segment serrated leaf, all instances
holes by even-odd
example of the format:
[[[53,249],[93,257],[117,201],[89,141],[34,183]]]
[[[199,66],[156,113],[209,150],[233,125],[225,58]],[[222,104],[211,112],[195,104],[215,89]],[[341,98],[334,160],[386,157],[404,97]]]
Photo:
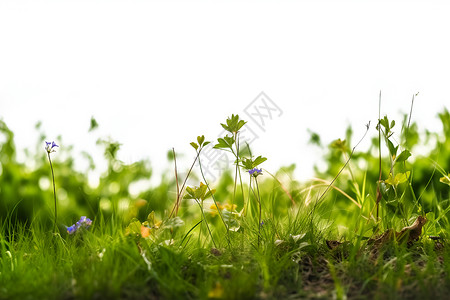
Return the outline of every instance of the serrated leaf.
[[[411,153],[407,150],[405,150],[401,152],[397,157],[395,161],[395,163],[399,163],[407,160],[411,155]]]
[[[196,150],[198,150],[198,146],[195,142],[191,142],[190,145]]]

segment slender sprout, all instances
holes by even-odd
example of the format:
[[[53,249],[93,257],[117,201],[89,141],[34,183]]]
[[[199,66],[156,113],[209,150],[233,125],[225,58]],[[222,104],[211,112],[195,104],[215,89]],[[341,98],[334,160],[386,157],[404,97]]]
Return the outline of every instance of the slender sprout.
[[[178,189],[178,179],[177,182],[177,197],[176,202],[169,216],[170,219],[175,211],[175,215],[177,215],[179,206],[181,201],[181,192],[179,191],[183,191],[186,184],[187,180],[189,177],[196,162],[199,157],[200,151],[199,151],[190,168],[187,175],[186,176],[181,187],[181,189]],[[178,178],[177,175],[176,178]]]
[[[237,179],[237,178],[239,170],[239,147],[238,136],[238,132],[234,132],[235,145],[236,149],[236,155],[235,153],[236,159],[235,175],[234,182],[233,196],[232,200],[231,207],[232,209],[236,200]],[[228,230],[229,230],[231,219],[230,217],[228,223]],[[241,186],[242,188],[242,183]]]
[[[259,208],[258,206],[259,211],[258,216],[258,247],[260,244],[260,235],[262,216],[262,207],[260,195],[258,182],[257,180],[257,176],[262,175],[262,169],[257,169],[256,167],[248,171],[250,175],[250,186],[251,184],[252,179],[251,177],[254,177],[255,182],[257,191],[257,195],[255,195],[255,193],[253,189],[253,193],[258,203]]]
[[[212,241],[214,245],[214,247],[217,247],[215,242],[211,231],[205,216],[203,209],[203,200],[199,199],[195,199],[197,203],[198,204],[202,214],[202,221],[204,220],[208,231],[210,235]]]
[[[257,189],[257,193],[259,206],[259,214],[258,231],[258,247],[260,243],[261,232],[262,218],[262,205],[260,195],[258,182],[256,177],[255,176],[255,181]]]
[[[53,148],[55,147],[59,147],[54,141],[52,142],[45,142],[46,144],[45,150],[47,151],[47,154],[51,170],[53,187],[54,205],[55,217],[54,222],[54,226],[53,230],[56,234],[57,222],[57,202],[56,193],[55,180],[53,167],[50,154],[57,151]]]
[[[218,213],[222,221],[222,222],[227,230],[227,237],[228,235],[228,227],[225,221],[222,213],[218,205],[214,195],[212,192],[207,180],[204,174],[200,158],[199,159],[199,166],[202,177],[205,182],[205,186],[206,185],[208,190],[211,194],[211,196],[218,211]]]
[[[381,126],[380,122],[381,118],[381,91],[380,89],[379,98],[379,106],[378,127],[378,150],[379,158],[378,156],[379,162],[379,178],[377,183],[377,187],[376,196],[377,194],[376,203],[376,219],[378,223],[379,213],[379,204],[381,200],[382,197],[380,189],[380,184],[382,177],[381,156]]]
[[[320,202],[331,187],[349,163],[352,158],[353,155],[355,150],[366,136],[370,126],[370,120],[369,122],[366,126],[366,130],[363,136],[362,137],[354,147],[353,147],[351,152],[348,158],[345,163],[341,168],[337,174],[330,183],[325,190],[320,196],[317,201],[318,202]]]
[[[176,153],[174,149],[175,148],[172,148],[174,160],[174,168],[175,176],[177,191],[176,209],[175,215],[177,215],[178,211],[179,204],[178,206],[178,204],[180,196],[180,192],[178,178],[177,164],[176,157]]]

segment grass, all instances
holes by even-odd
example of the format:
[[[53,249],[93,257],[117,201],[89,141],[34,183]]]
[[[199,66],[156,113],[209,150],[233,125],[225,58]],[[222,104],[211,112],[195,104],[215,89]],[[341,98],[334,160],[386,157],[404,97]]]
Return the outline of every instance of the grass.
[[[7,235],[1,238],[0,285],[0,299],[203,299],[212,298],[235,299],[305,299],[328,299],[332,297],[354,299],[374,298],[397,299],[434,297],[443,300],[450,291],[450,251],[443,244],[424,237],[412,246],[393,244],[386,245],[375,257],[363,242],[359,247],[351,244],[331,250],[326,246],[325,239],[333,234],[330,229],[320,227],[314,218],[310,223],[308,209],[302,207],[289,211],[289,217],[277,223],[266,221],[261,230],[260,244],[258,248],[258,231],[253,226],[244,226],[245,234],[237,232],[230,235],[232,243],[228,244],[224,236],[217,241],[222,245],[215,249],[210,241],[206,243],[193,232],[187,242],[180,243],[185,230],[173,234],[174,244],[167,243],[166,239],[171,233],[162,231],[156,239],[130,237],[124,234],[122,224],[110,220],[94,224],[92,228],[73,236],[54,234],[38,224],[33,224],[29,227],[14,224],[14,229],[2,224],[3,232]]]
[[[8,199],[0,197],[2,208],[0,223],[0,299],[367,299],[447,299],[450,292],[450,250],[448,244],[450,225],[448,218],[450,203],[445,171],[450,163],[450,141],[439,141],[427,159],[408,160],[410,151],[394,141],[392,133],[393,123],[386,118],[380,119],[377,132],[380,138],[372,140],[375,146],[385,142],[388,153],[380,164],[380,148],[359,152],[349,146],[351,138],[331,142],[326,159],[330,169],[308,184],[282,179],[291,175],[293,168],[285,168],[273,175],[258,167],[267,159],[261,156],[255,158],[239,144],[237,131],[246,123],[233,115],[222,127],[233,134],[219,139],[218,149],[230,151],[237,159],[233,174],[226,173],[218,183],[210,183],[202,173],[202,182],[197,186],[189,186],[175,174],[176,182],[163,181],[156,189],[141,193],[126,210],[120,209],[119,202],[129,196],[126,192],[127,183],[146,176],[145,164],[123,165],[113,157],[118,149],[118,143],[107,144],[105,149],[111,169],[101,180],[98,190],[88,189],[81,173],[61,177],[60,173],[70,174],[70,167],[55,161],[53,193],[44,198],[29,182],[19,181],[36,201],[29,214],[27,197],[8,206]],[[60,205],[57,219],[68,223],[76,217],[71,211],[90,212],[93,223],[89,228],[82,227],[70,235],[60,223],[55,229],[56,209],[50,209],[57,201],[56,190],[64,187],[70,195],[83,195],[70,202],[70,210]],[[15,195],[9,187],[15,187],[13,165],[7,166],[3,160],[3,171],[1,187],[4,195]],[[203,135],[193,145],[198,159],[205,144]],[[33,174],[41,174],[39,170],[30,174],[22,170],[14,172],[32,182]],[[414,220],[428,220],[414,237]],[[444,129],[450,131],[450,114],[442,114]],[[402,130],[410,135],[410,144],[415,131],[412,125],[410,130]],[[113,181],[117,187],[114,193],[109,192]],[[360,161],[365,161],[366,168],[357,168]],[[168,194],[175,190],[175,197],[168,198]],[[39,202],[47,203],[40,209]],[[0,148],[0,160],[4,154]]]

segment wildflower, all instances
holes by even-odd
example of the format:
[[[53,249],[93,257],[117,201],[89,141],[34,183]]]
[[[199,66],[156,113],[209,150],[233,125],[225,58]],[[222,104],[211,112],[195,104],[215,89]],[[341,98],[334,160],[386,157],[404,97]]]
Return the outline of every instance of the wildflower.
[[[53,231],[57,232],[56,231],[57,225],[56,227],[57,221],[57,203],[56,192],[55,181],[54,172],[50,155],[52,152],[56,152],[57,151],[52,148],[57,147],[59,147],[53,140],[50,144],[50,142],[45,141],[46,145],[45,149],[47,153],[48,158],[51,170],[53,186],[53,192],[55,209],[55,213],[54,226]]]
[[[50,154],[50,153],[55,152],[56,152],[56,150],[52,148],[56,147],[60,147],[53,141],[51,143],[49,142],[45,142],[46,144],[45,150]]]
[[[75,233],[76,229],[77,229],[76,226],[77,225],[73,225],[69,227],[67,227],[67,231],[70,235],[71,234]]]
[[[68,234],[72,234],[76,232],[80,229],[83,228],[88,229],[92,224],[92,220],[91,220],[85,216],[82,216],[79,221],[75,222],[77,223],[69,227],[66,227],[67,229]]]
[[[259,176],[257,175],[262,175],[262,169],[254,168],[248,171],[249,174],[254,176],[255,177]]]

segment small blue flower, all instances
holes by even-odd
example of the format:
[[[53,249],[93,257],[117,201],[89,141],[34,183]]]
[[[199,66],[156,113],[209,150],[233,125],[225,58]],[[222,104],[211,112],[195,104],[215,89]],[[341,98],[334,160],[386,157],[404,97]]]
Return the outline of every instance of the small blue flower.
[[[77,229],[76,225],[71,225],[73,226],[67,227],[66,226],[68,234],[72,234],[75,233]]]
[[[252,176],[256,177],[259,175],[262,175],[262,169],[254,168],[248,171],[250,175],[254,175]]]
[[[92,224],[92,220],[91,220],[85,216],[82,216],[79,221],[75,222],[77,223],[69,227],[66,227],[69,234],[72,234],[76,232],[81,228],[88,229]]]
[[[56,150],[52,148],[56,147],[59,147],[53,140],[50,144],[50,142],[45,141],[46,145],[45,150],[49,153],[56,152]]]

